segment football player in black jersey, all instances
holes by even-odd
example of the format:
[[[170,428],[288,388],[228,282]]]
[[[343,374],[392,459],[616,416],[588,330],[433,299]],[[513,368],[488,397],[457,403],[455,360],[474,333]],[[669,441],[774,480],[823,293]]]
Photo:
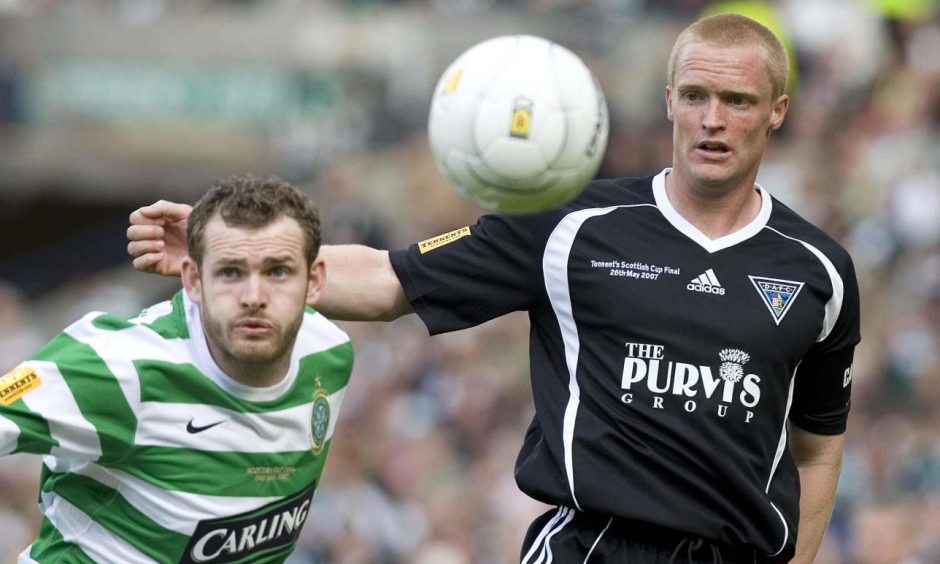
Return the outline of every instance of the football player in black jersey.
[[[520,216],[485,215],[472,225],[392,253],[354,245],[321,248],[328,279],[317,309],[339,320],[389,320],[415,311],[433,334],[470,327],[512,311],[526,310],[531,320],[530,369],[536,411],[515,466],[518,485],[526,494],[556,507],[532,523],[521,553],[522,562],[811,562],[826,531],[839,475],[851,385],[853,350],[860,339],[858,290],[851,258],[836,242],[775,199],[755,181],[771,133],[782,125],[788,108],[786,51],[770,30],[745,16],[726,14],[700,19],[680,33],[669,60],[664,104],[673,128],[672,166],[649,177],[593,181],[575,200],[549,212]],[[176,273],[187,206],[160,201],[132,214],[128,250],[139,270]]]

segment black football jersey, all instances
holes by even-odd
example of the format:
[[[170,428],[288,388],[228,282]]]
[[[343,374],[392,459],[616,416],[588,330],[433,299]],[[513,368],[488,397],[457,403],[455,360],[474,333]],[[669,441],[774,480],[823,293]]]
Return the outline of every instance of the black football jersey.
[[[851,258],[842,247],[761,188],[762,209],[744,229],[711,241],[673,210],[664,191],[667,170],[653,177],[594,181],[574,201],[549,212],[519,216],[485,215],[479,223],[391,253],[391,261],[412,305],[432,334],[470,327],[511,311],[526,310],[530,318],[530,370],[536,411],[515,466],[519,488],[539,501],[645,522],[732,545],[753,548],[773,560],[788,560],[794,549],[799,507],[799,476],[787,447],[787,421],[816,434],[842,434],[849,410],[853,349],[860,340],[858,290]]]

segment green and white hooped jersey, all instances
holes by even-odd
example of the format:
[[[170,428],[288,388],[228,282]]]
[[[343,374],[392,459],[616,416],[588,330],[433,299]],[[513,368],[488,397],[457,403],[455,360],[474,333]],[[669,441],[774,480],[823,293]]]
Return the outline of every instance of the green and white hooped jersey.
[[[352,365],[352,347],[347,335],[323,316],[308,308],[298,335],[288,375],[282,382],[267,388],[246,387],[225,375],[211,358],[199,320],[199,309],[180,292],[172,300],[155,305],[129,321],[93,312],[67,328],[29,360],[0,379],[0,454],[27,452],[43,454],[40,506],[44,515],[38,539],[20,555],[19,563],[108,563],[281,562],[291,552],[305,520],[325,460]]]

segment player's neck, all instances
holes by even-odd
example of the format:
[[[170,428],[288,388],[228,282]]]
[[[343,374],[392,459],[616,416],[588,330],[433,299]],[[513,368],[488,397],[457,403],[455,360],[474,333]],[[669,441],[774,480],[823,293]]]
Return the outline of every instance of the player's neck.
[[[256,388],[265,388],[277,385],[287,376],[287,370],[276,364],[272,369],[271,365],[240,363],[223,370],[227,375],[234,380],[244,385]]]
[[[705,187],[700,188],[683,181],[674,169],[665,178],[666,195],[675,211],[707,237],[714,240],[742,229],[757,217],[762,205],[762,197],[751,180],[731,189],[713,189]]]

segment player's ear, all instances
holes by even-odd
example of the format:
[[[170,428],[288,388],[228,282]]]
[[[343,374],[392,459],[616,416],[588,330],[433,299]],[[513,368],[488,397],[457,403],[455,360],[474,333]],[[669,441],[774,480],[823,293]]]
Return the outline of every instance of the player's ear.
[[[671,92],[672,94],[671,88],[668,84],[665,88],[665,98],[667,113],[667,118],[671,123],[674,117],[673,112],[672,105]]]
[[[201,278],[198,266],[191,257],[187,256],[183,258],[181,266],[181,280],[185,291],[190,300],[195,303],[200,304],[202,295],[201,284]]]
[[[773,131],[779,128],[783,123],[788,109],[789,101],[789,97],[785,94],[778,97],[774,103],[768,132],[768,136]]]
[[[313,306],[318,300],[326,281],[326,272],[324,260],[318,256],[310,266],[306,304]]]

